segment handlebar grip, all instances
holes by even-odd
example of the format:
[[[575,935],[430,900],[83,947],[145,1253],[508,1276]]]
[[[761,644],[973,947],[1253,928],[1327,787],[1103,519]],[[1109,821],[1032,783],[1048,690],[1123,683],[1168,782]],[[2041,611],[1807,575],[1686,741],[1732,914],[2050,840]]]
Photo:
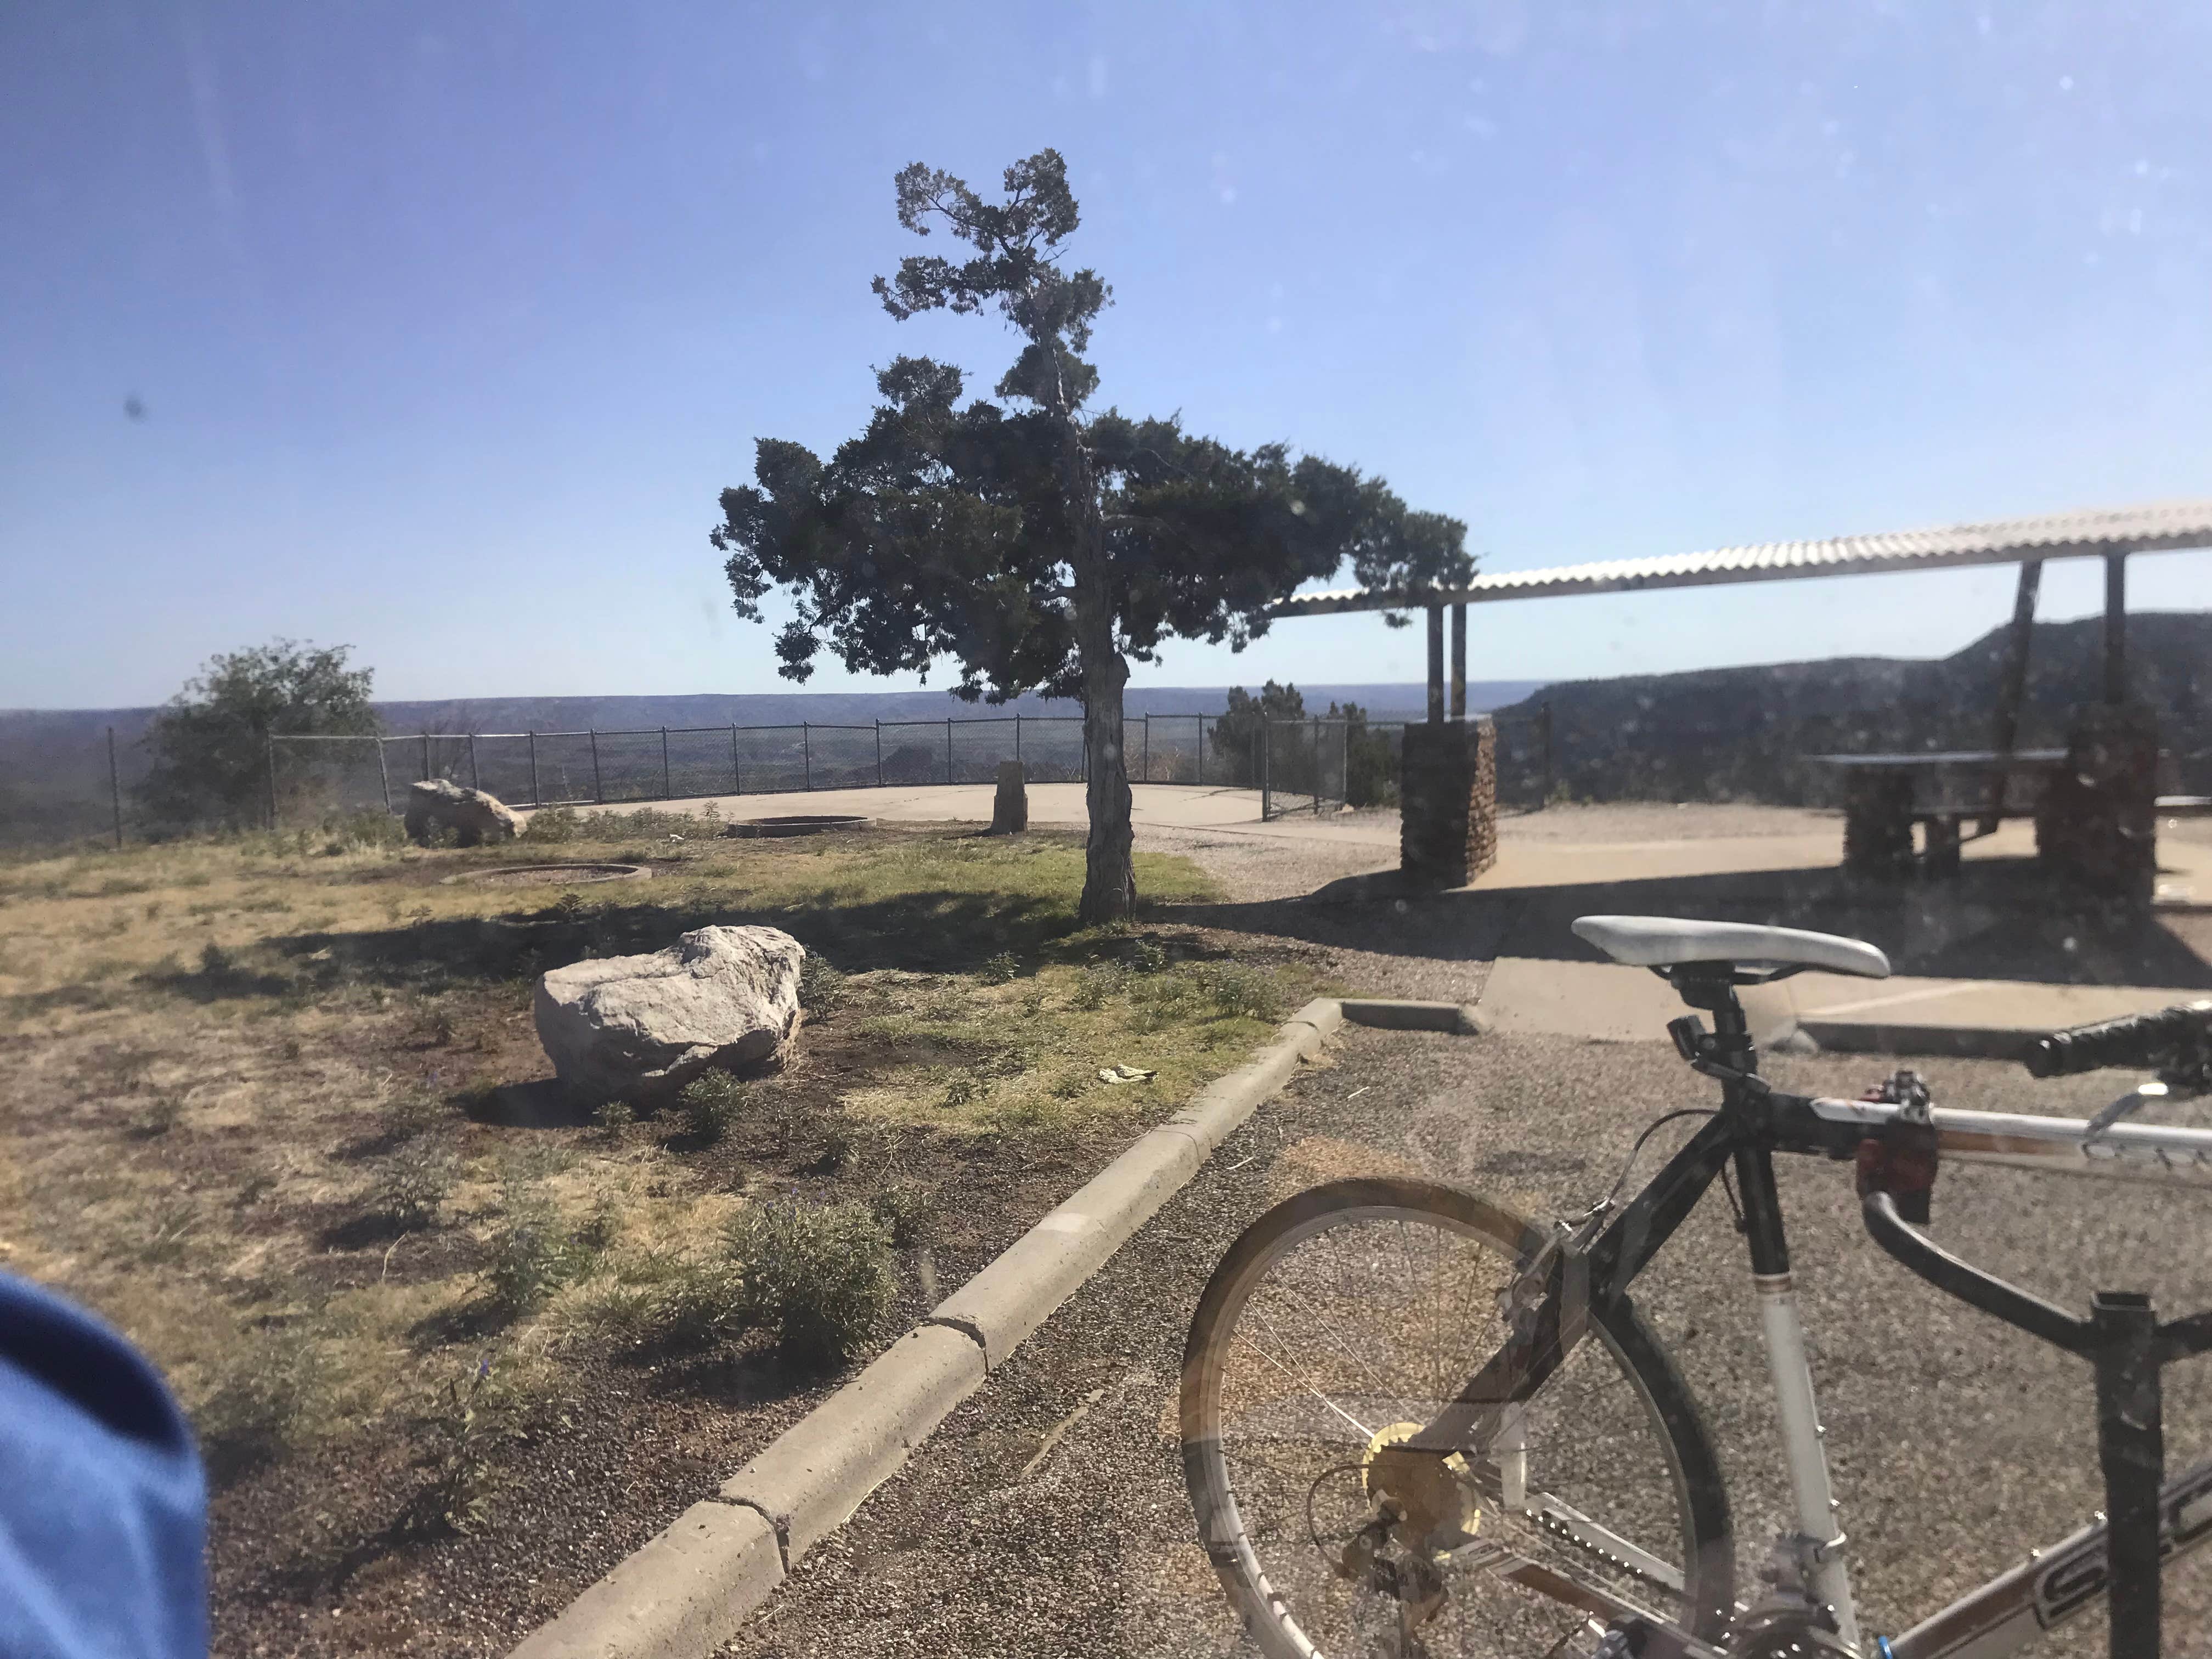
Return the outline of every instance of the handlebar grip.
[[[2052,1032],[2036,1040],[2021,1057],[2029,1074],[2039,1079],[2084,1073],[2109,1067],[2150,1069],[2165,1067],[2185,1051],[2199,1050],[2212,1043],[2212,1000],[2144,1014],[2126,1016]]]

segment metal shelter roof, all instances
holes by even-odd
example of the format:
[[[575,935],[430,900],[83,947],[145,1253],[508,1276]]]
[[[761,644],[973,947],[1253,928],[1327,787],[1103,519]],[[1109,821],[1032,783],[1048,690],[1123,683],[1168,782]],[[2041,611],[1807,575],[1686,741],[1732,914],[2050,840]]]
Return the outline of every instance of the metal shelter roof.
[[[1777,543],[1478,576],[1464,587],[1397,592],[1355,589],[1297,597],[1273,607],[1271,617],[1290,617],[1520,599],[1952,568],[2212,546],[2212,499],[2085,510],[1991,522],[1802,542]]]

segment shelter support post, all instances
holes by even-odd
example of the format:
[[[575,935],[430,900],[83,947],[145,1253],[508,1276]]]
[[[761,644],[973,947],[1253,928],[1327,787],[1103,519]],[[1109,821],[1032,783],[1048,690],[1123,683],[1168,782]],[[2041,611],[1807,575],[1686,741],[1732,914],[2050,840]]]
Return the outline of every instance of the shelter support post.
[[[1450,668],[1449,717],[1455,720],[1463,720],[1467,714],[1467,606],[1463,601],[1451,606],[1450,626]]]
[[[1427,720],[1431,724],[1441,724],[1445,717],[1444,655],[1444,632],[1443,607],[1432,604],[1426,608],[1427,651]]]
[[[2009,755],[2017,739],[2018,719],[2024,699],[2033,641],[2033,625],[2039,594],[2042,561],[2026,561],[2021,565],[2014,615],[2001,672],[1991,747],[2000,756]],[[2008,772],[2001,765],[1992,781],[1989,807],[1977,826],[1983,836],[1994,833],[2002,821]]]
[[[2116,707],[2126,702],[2125,555],[2114,554],[2106,556],[2104,629],[2104,701]]]

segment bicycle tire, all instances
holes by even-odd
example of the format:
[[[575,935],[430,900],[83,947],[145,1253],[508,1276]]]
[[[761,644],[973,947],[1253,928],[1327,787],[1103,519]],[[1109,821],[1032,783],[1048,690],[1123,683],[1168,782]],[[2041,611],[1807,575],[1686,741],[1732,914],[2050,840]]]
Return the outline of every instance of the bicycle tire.
[[[1308,1629],[1311,1610],[1295,1607],[1287,1574],[1316,1584],[1310,1599],[1322,1601],[1336,1593],[1328,1580],[1346,1581],[1342,1558],[1329,1555],[1341,1533],[1324,1540],[1315,1519],[1315,1496],[1325,1482],[1349,1489],[1352,1479],[1340,1461],[1369,1424],[1341,1402],[1360,1403],[1340,1389],[1333,1402],[1311,1372],[1295,1380],[1344,1421],[1314,1410],[1295,1388],[1285,1398],[1261,1400],[1263,1390],[1231,1384],[1241,1325],[1248,1315],[1267,1323],[1266,1310],[1254,1310],[1271,1271],[1290,1262],[1307,1242],[1334,1236],[1346,1250],[1362,1244],[1345,1230],[1370,1222],[1397,1223],[1403,1239],[1410,1227],[1426,1226],[1441,1260],[1443,1234],[1473,1242],[1475,1255],[1496,1259],[1501,1275],[1545,1236],[1529,1219],[1460,1188],[1399,1178],[1342,1180],[1310,1189],[1275,1206],[1241,1234],[1217,1267],[1197,1306],[1186,1345],[1179,1408],[1185,1476],[1202,1542],[1248,1632],[1269,1659],[1361,1659],[1376,1651],[1431,1656],[1436,1633],[1407,1625],[1401,1588],[1381,1601],[1398,1601],[1399,1642],[1376,1646],[1363,1637],[1320,1645]],[[1576,1384],[1561,1381],[1571,1368],[1610,1364],[1630,1393],[1671,1491],[1672,1527],[1661,1521],[1641,1534],[1656,1567],[1670,1567],[1680,1577],[1673,1605],[1651,1608],[1701,1640],[1717,1641],[1734,1611],[1734,1552],[1726,1489],[1694,1400],[1670,1357],[1626,1297],[1590,1310],[1591,1334],[1525,1409],[1531,1414],[1572,1406]],[[1291,1428],[1297,1411],[1309,1412],[1318,1425],[1309,1437],[1323,1468],[1309,1490],[1305,1517],[1307,1538],[1276,1530],[1263,1552],[1240,1503],[1229,1449],[1233,1425],[1252,1425],[1244,1440],[1273,1448],[1297,1437]],[[1481,1542],[1481,1527],[1488,1520],[1501,1547],[1522,1548],[1525,1530],[1546,1546],[1558,1540],[1538,1535],[1549,1522],[1534,1510],[1509,1511],[1501,1500],[1478,1507],[1467,1555],[1493,1547]],[[1637,1583],[1638,1573],[1589,1559],[1604,1553],[1591,1539],[1625,1538],[1601,1528],[1561,1547],[1577,1586],[1608,1578]],[[1467,1647],[1467,1608],[1492,1595],[1486,1584],[1469,1577],[1456,1592],[1462,1597],[1460,1652],[1542,1652],[1542,1647],[1519,1648],[1494,1611],[1476,1609],[1490,1620],[1500,1644],[1495,1650]],[[1552,1651],[1569,1652],[1568,1641],[1601,1628],[1587,1609],[1577,1609],[1512,1583],[1512,1594],[1565,1623],[1567,1633]],[[1468,1308],[1468,1325],[1486,1322],[1499,1336],[1472,1336],[1474,1346],[1493,1352],[1504,1329],[1495,1306]],[[1371,1442],[1361,1454],[1360,1496],[1372,1502],[1376,1448]],[[1343,1342],[1334,1345],[1374,1377],[1373,1362]],[[1539,1509],[1557,1514],[1558,1499],[1547,1490],[1539,1494]],[[1407,1401],[1370,1396],[1377,1413]],[[1484,1477],[1463,1467],[1459,1480],[1470,1487]],[[1643,1499],[1655,1516],[1663,1515],[1664,1499]],[[1656,1579],[1640,1584],[1646,1601],[1657,1595]],[[1570,1506],[1565,1511],[1588,1527],[1590,1515]],[[1247,1335],[1247,1346],[1271,1364],[1276,1363]],[[1574,1443],[1563,1437],[1552,1442],[1544,1455]],[[1274,1468],[1270,1481],[1296,1483]],[[1525,1473],[1534,1460],[1526,1455],[1517,1461]],[[1266,1370],[1244,1365],[1245,1372],[1265,1377]]]

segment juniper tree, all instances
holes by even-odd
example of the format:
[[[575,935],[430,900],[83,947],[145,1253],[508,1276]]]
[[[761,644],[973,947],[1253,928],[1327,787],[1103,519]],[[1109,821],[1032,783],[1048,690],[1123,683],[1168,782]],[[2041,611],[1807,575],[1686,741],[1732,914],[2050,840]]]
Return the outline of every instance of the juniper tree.
[[[738,613],[756,621],[771,588],[786,589],[793,611],[775,641],[783,676],[804,683],[825,646],[854,673],[923,675],[939,659],[957,665],[956,696],[998,703],[1031,690],[1082,702],[1090,836],[1079,916],[1087,926],[1126,915],[1134,904],[1130,795],[1123,755],[1123,695],[1132,660],[1151,662],[1170,636],[1243,647],[1267,630],[1268,606],[1349,563],[1361,585],[1411,590],[1472,574],[1460,521],[1408,508],[1380,479],[1271,442],[1246,451],[1185,430],[1180,419],[1091,410],[1100,374],[1085,355],[1112,291],[1094,270],[1064,268],[1062,253],[1079,220],[1060,155],[1048,149],[1005,170],[1003,201],[989,204],[957,177],[915,163],[896,177],[899,223],[919,236],[944,229],[969,251],[964,258],[910,256],[872,289],[894,319],[935,310],[1000,316],[1022,343],[989,400],[964,402],[961,370],[924,357],[900,356],[876,374],[881,401],[866,428],[825,462],[796,441],[760,439],[752,485],[725,490],[712,542],[723,553]]]

